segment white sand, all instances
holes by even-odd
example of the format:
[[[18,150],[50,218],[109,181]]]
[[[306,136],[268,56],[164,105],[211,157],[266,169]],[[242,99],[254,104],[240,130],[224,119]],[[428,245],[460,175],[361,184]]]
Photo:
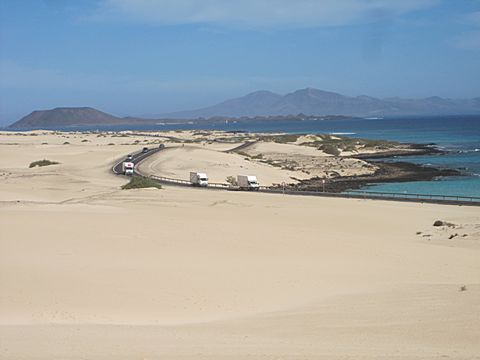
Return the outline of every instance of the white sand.
[[[103,138],[89,137],[90,142],[42,147],[41,140],[56,141],[56,135],[29,137],[0,136],[0,359],[430,359],[479,359],[480,349],[480,215],[478,208],[374,201],[304,197],[173,188],[123,191],[118,187],[126,181],[108,173],[114,159],[139,148],[126,145],[106,145]],[[62,164],[28,170],[28,163],[46,157]],[[432,224],[437,218],[458,224],[456,228],[433,229]],[[447,240],[452,232],[469,235]],[[458,291],[465,284],[467,291]]]
[[[254,154],[262,154],[266,156],[273,154],[283,153],[292,156],[298,155],[305,156],[332,156],[321,151],[313,147],[302,146],[291,143],[280,143],[259,141],[247,148],[246,152]]]
[[[245,156],[233,153],[228,153],[192,145],[186,145],[183,147],[167,147],[165,150],[154,155],[149,158],[139,166],[139,170],[146,174],[151,174],[178,179],[189,180],[189,175],[190,171],[206,172],[210,182],[219,183],[226,183],[227,176],[248,175],[255,175],[261,185],[269,186],[273,184],[281,184],[282,182],[291,183],[295,182],[294,177],[299,176],[299,172],[284,170],[280,168],[248,160]]]

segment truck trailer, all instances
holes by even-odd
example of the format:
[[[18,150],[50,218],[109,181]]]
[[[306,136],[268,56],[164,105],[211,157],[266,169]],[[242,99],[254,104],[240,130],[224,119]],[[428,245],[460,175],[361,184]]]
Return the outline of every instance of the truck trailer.
[[[129,175],[133,175],[134,171],[134,163],[132,162],[126,161],[122,163],[122,170],[123,174],[129,176]]]
[[[257,190],[259,189],[259,185],[256,176],[246,175],[238,175],[237,178],[237,182],[239,189],[244,190]]]
[[[205,173],[195,172],[190,172],[190,181],[193,186],[198,186],[207,187],[208,185],[208,178],[206,174]]]

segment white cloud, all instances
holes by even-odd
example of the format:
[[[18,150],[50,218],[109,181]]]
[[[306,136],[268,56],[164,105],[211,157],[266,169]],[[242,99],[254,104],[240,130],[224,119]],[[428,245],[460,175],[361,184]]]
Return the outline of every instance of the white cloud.
[[[246,28],[301,27],[332,26],[338,26],[366,22],[379,19],[377,17],[395,16],[436,5],[440,0],[101,0],[96,12],[92,15],[91,19],[110,21],[129,21],[162,25],[187,24],[215,24],[224,26]]]
[[[480,50],[480,31],[478,28],[480,25],[480,11],[476,11],[465,14],[462,14],[458,19],[462,25],[467,25],[470,27],[470,31],[465,31],[449,39],[451,45],[457,48],[465,50]]]
[[[464,16],[465,23],[476,26],[480,26],[480,11],[476,11],[468,14]]]
[[[459,48],[467,50],[480,50],[480,31],[469,31],[471,32],[466,32],[456,37],[453,41],[454,45]]]

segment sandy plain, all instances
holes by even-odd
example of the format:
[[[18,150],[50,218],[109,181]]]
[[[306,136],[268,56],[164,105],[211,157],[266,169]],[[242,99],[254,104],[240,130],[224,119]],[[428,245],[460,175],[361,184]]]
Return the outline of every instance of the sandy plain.
[[[179,188],[120,190],[127,179],[110,174],[112,163],[146,144],[155,147],[160,139],[130,136],[39,132],[0,135],[0,359],[462,359],[480,359],[480,213],[476,207],[400,203],[380,201],[320,198]],[[29,169],[29,163],[46,158],[61,164]],[[432,227],[436,219],[452,222],[456,227]],[[207,146],[193,152],[215,151]],[[285,176],[282,171],[267,176]]]

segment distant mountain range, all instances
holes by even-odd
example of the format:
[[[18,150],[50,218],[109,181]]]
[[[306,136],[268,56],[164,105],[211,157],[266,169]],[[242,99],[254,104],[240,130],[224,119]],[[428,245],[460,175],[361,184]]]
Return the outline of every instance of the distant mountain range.
[[[403,115],[437,115],[460,114],[480,114],[480,97],[469,99],[447,99],[439,97],[432,97],[420,99],[410,99],[394,98],[380,99],[364,95],[355,97],[350,97],[335,93],[311,88],[307,88],[284,95],[280,95],[267,91],[257,91],[242,97],[228,100],[216,105],[200,109],[158,115],[147,118],[123,117],[117,117],[89,107],[65,107],[48,110],[34,111],[8,127],[14,129],[31,129],[76,126],[105,125],[150,124],[162,121],[175,122],[187,121],[193,119],[200,121],[207,119],[214,121],[231,118],[252,118],[269,116],[273,121],[276,117],[295,116],[315,116],[319,117],[331,115],[371,117]]]
[[[216,105],[199,109],[158,115],[162,117],[177,118],[197,118],[202,117],[206,118],[217,116],[242,117],[297,114],[316,115],[379,116],[408,115],[434,115],[457,114],[471,114],[480,113],[480,97],[472,99],[447,99],[439,97],[431,97],[420,99],[410,99],[394,98],[380,99],[364,95],[355,97],[351,97],[332,92],[324,91],[312,88],[305,88],[283,96],[269,91],[257,91],[242,97],[225,101]]]

